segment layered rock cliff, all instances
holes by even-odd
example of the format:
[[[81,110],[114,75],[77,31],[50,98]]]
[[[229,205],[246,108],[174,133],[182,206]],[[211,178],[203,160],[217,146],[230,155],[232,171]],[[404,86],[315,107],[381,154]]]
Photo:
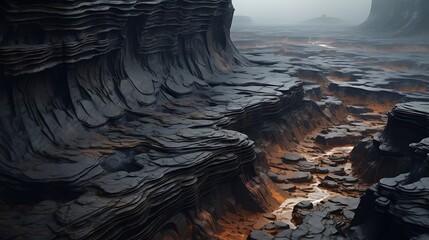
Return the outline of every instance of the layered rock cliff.
[[[410,145],[410,159],[413,163],[413,168],[408,172],[397,176],[393,178],[385,178],[368,190],[362,199],[352,224],[352,233],[353,239],[427,239],[429,230],[428,217],[429,212],[428,208],[429,180],[429,138],[425,138],[421,142]]]
[[[371,139],[364,140],[353,149],[351,156],[355,173],[366,180],[378,183],[368,189],[362,198],[353,220],[350,235],[350,239],[426,239],[429,228],[428,213],[429,167],[429,102],[408,102],[399,104],[388,114],[389,119],[385,129],[378,135]]]
[[[366,21],[361,25],[365,28],[380,32],[391,32],[401,34],[414,34],[429,33],[429,27],[427,23],[429,20],[429,2],[424,0],[373,0],[370,14]]]
[[[429,113],[429,106],[428,102],[409,102],[398,104],[388,115],[388,122],[384,130],[371,139],[365,139],[358,144],[351,153],[351,159],[354,165],[355,171],[360,177],[374,183],[384,177],[392,177],[409,171],[415,166],[414,162],[409,159],[412,152],[408,150],[410,144],[419,142],[423,139],[429,137],[429,123],[428,119]]]
[[[43,2],[6,0],[0,3],[0,78],[0,193],[2,221],[0,235],[7,239],[150,239],[171,236],[176,239],[209,237],[216,227],[210,220],[220,213],[226,198],[255,211],[267,208],[274,201],[264,185],[264,177],[257,174],[254,168],[256,153],[251,140],[246,135],[234,130],[243,130],[298,105],[304,96],[300,80],[274,72],[266,65],[251,64],[237,52],[228,35],[233,15],[231,0],[194,1],[190,0],[83,1]]]

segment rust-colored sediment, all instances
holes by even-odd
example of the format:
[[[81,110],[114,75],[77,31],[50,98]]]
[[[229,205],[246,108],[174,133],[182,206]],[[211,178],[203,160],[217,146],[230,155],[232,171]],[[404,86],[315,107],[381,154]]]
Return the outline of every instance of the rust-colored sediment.
[[[378,96],[377,101],[368,98],[367,94],[350,96],[343,93],[332,90],[328,87],[331,82],[354,82],[350,75],[336,75],[334,67],[332,74],[316,73],[308,73],[298,74],[301,80],[321,85],[322,96],[336,96],[343,102],[344,106],[355,106],[367,108],[368,113],[372,118],[365,117],[355,113],[347,112],[346,114],[337,112],[336,120],[327,125],[321,121],[319,126],[303,135],[297,136],[295,126],[290,126],[290,133],[283,132],[278,134],[292,135],[284,139],[298,138],[296,142],[284,141],[278,143],[265,139],[254,139],[258,148],[262,151],[266,161],[264,172],[281,177],[297,171],[309,171],[312,175],[311,181],[298,183],[285,181],[281,182],[275,181],[274,185],[268,185],[268,192],[278,203],[277,209],[271,209],[264,214],[252,212],[239,207],[235,213],[228,213],[217,221],[223,229],[217,236],[222,239],[247,239],[249,233],[253,230],[263,229],[270,233],[280,230],[264,228],[268,223],[278,221],[285,222],[294,228],[295,221],[292,216],[293,207],[301,201],[309,200],[316,204],[324,200],[336,196],[359,198],[371,184],[357,178],[354,183],[338,182],[339,186],[334,188],[326,187],[323,183],[328,174],[354,177],[349,155],[356,143],[356,139],[345,137],[342,141],[327,145],[322,144],[316,140],[319,134],[331,131],[330,127],[338,127],[342,125],[351,137],[355,132],[362,139],[382,130],[387,120],[386,114],[398,103],[399,99]],[[238,44],[239,48],[244,49],[248,48],[255,49],[272,47],[279,50],[275,54],[282,55],[287,55],[287,51],[295,45],[310,44],[292,39],[280,38]],[[293,153],[306,158],[306,163],[314,164],[319,168],[331,168],[329,173],[303,169],[299,164],[282,163],[281,157],[288,153]],[[427,86],[409,86],[393,85],[392,87],[395,91],[410,92],[422,92],[427,91]],[[421,46],[392,46],[393,51],[427,51]],[[382,68],[393,70],[411,69],[408,65],[389,65]],[[278,189],[283,184],[293,184],[297,188],[287,191]],[[381,51],[380,49],[366,47],[366,50]],[[363,126],[360,128],[352,129],[357,125]],[[325,44],[322,40],[316,44]],[[326,43],[332,45],[331,41]],[[313,118],[313,122],[318,120]],[[348,124],[351,128],[347,129]]]

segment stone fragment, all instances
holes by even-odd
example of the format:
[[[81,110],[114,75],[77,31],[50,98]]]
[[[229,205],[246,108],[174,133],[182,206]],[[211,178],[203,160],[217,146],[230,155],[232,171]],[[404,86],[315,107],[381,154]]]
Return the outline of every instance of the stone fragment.
[[[257,230],[256,231],[252,231],[249,235],[247,239],[248,240],[271,240],[274,238],[266,232],[265,231]]]
[[[276,179],[278,180],[276,181],[282,183],[282,182],[286,183],[290,181],[291,182],[298,183],[311,182],[312,177],[311,173],[307,172],[299,172],[301,171],[295,172],[289,171],[285,173],[287,174],[282,175],[278,175]]]
[[[278,185],[280,189],[290,192],[294,191],[296,190],[296,186],[293,184],[280,184]]]
[[[284,163],[297,163],[301,161],[305,161],[306,159],[303,157],[299,155],[292,153],[288,153],[284,155],[281,159]]]

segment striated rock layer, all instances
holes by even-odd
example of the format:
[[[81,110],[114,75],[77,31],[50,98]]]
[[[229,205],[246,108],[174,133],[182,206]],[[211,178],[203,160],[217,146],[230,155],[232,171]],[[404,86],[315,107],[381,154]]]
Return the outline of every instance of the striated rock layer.
[[[6,0],[0,3],[0,68],[0,184],[1,218],[0,235],[7,239],[150,239],[171,236],[178,239],[206,237],[217,230],[215,224],[207,220],[219,213],[227,196],[232,195],[234,200],[253,211],[269,208],[274,202],[265,186],[265,178],[254,171],[256,155],[252,140],[240,132],[301,104],[304,94],[300,79],[272,70],[269,62],[262,65],[251,64],[237,52],[228,35],[234,10],[229,0],[193,1],[142,0],[130,1],[83,1],[43,2]]]
[[[414,163],[410,158],[409,144],[420,142],[423,139],[429,137],[429,102],[408,102],[399,104],[388,114],[388,122],[386,127],[382,132],[371,139],[364,139],[355,147],[351,153],[351,158],[356,173],[364,179],[375,182],[384,177],[392,177],[409,171],[414,167]]]
[[[355,239],[426,239],[429,231],[429,212],[428,205],[429,185],[429,138],[425,138],[421,142],[409,145],[412,153],[411,157],[414,167],[410,172],[399,175],[393,178],[385,178],[368,190],[362,199],[352,223],[352,232],[351,236]]]
[[[352,151],[351,158],[357,174],[369,181],[379,181],[374,186],[370,187],[362,198],[353,220],[350,235],[350,239],[425,239],[429,230],[428,198],[429,192],[429,102],[408,102],[399,104],[388,114],[389,119],[386,127],[382,133],[371,140],[364,140]]]
[[[429,33],[429,27],[427,23],[429,20],[429,2],[425,0],[373,0],[370,14],[366,21],[362,25],[364,28],[376,31],[389,32],[401,34],[416,34]]]

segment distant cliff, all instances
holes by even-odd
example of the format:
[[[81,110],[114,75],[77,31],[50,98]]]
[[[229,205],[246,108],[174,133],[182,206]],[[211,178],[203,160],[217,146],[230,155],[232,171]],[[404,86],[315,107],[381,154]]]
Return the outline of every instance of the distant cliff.
[[[366,21],[361,25],[365,28],[370,30],[392,32],[402,34],[413,34],[429,33],[429,1],[425,0],[373,0],[370,14]]]

